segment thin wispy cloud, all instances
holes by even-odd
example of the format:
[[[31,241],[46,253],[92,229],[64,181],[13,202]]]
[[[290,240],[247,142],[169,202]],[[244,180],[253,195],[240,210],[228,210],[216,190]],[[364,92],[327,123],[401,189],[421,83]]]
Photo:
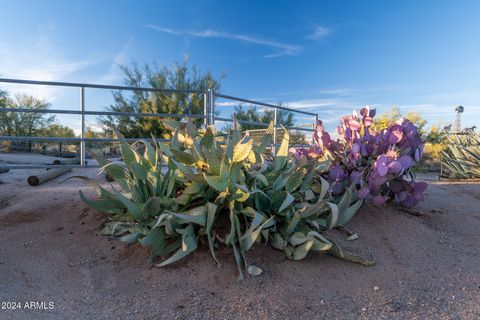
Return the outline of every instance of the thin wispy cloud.
[[[315,40],[319,40],[323,39],[331,34],[331,29],[323,26],[316,26],[316,27],[313,32],[308,37],[308,39]]]
[[[296,55],[302,50],[301,46],[289,44],[250,35],[230,33],[228,32],[213,30],[190,30],[190,31],[170,29],[155,25],[146,25],[150,29],[169,34],[176,36],[188,36],[202,38],[214,38],[223,39],[253,44],[280,50],[279,52],[269,54],[262,56],[265,58],[275,58],[287,55]]]
[[[120,66],[128,62],[128,60],[130,57],[129,52],[135,40],[131,35],[126,42],[117,53],[113,56],[111,65],[108,71],[95,82],[111,84],[117,83],[121,81],[123,77],[123,75],[121,71]]]
[[[229,107],[242,105],[242,103],[241,102],[233,101],[223,101],[221,102],[215,102],[215,105],[219,107]]]
[[[382,93],[389,93],[393,92],[404,91],[412,88],[404,86],[371,86],[373,87],[361,88],[337,87],[331,87],[311,88],[302,90],[282,91],[274,93],[277,96],[313,96],[318,95],[336,97],[364,97],[367,95],[372,95]]]
[[[357,107],[353,101],[342,99],[316,98],[318,99],[304,99],[300,100],[290,101],[286,103],[291,108],[305,110],[316,110],[320,111],[320,109],[327,109],[327,107],[331,107],[343,109],[349,108],[353,108]]]

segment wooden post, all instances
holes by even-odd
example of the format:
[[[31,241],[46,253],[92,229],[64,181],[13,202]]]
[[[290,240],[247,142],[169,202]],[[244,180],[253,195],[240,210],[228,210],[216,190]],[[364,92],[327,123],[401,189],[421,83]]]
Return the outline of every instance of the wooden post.
[[[72,169],[70,168],[54,168],[39,174],[35,175],[29,176],[27,180],[30,185],[33,186],[37,186],[43,183],[51,180],[57,177],[72,171]]]
[[[52,164],[55,165],[71,165],[80,164],[80,158],[72,158],[68,159],[60,159],[54,160]]]

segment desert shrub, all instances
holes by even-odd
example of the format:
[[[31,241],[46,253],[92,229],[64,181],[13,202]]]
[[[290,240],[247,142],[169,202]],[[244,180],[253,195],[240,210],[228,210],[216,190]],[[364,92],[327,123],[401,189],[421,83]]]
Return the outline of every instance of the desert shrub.
[[[358,188],[358,197],[376,205],[383,205],[388,201],[392,200],[406,207],[412,207],[423,199],[423,193],[428,185],[423,182],[415,182],[412,170],[423,154],[423,144],[420,132],[414,124],[406,119],[400,119],[379,132],[371,129],[376,110],[366,107],[361,109],[359,113],[354,112],[341,118],[341,124],[337,129],[337,133],[341,138],[337,141],[332,140],[330,134],[324,130],[321,120],[317,124],[312,145],[309,149],[291,149],[297,160],[303,157],[314,158],[329,155],[333,158],[332,165],[328,172],[327,179],[332,186],[331,191],[334,196],[343,193],[347,187],[354,183]]]
[[[369,266],[374,261],[345,250],[325,234],[326,230],[345,226],[366,200],[380,206],[391,199],[409,207],[421,199],[425,184],[403,179],[422,153],[422,144],[415,127],[409,121],[393,125],[380,133],[368,131],[375,112],[367,108],[356,114],[342,118],[341,132],[343,140],[333,141],[319,121],[310,149],[289,149],[289,135],[286,130],[277,153],[271,156],[266,151],[272,142],[273,124],[259,143],[237,130],[232,130],[226,135],[217,135],[214,126],[199,131],[190,119],[186,122],[164,121],[164,125],[174,132],[171,144],[141,141],[129,146],[118,131],[124,164],[101,161],[104,171],[119,184],[110,191],[88,178],[82,177],[95,187],[99,198],[89,199],[80,191],[80,198],[91,207],[112,214],[102,232],[106,235],[117,237],[124,241],[151,246],[151,261],[160,256],[170,256],[156,266],[166,266],[183,258],[198,248],[199,243],[208,244],[213,258],[220,265],[214,253],[220,245],[232,248],[237,262],[241,279],[245,270],[254,275],[261,273],[261,269],[248,263],[246,254],[256,243],[268,244],[284,253],[288,259],[301,260],[311,251],[317,251]]]
[[[442,163],[445,169],[444,176],[451,179],[476,179],[480,178],[480,135],[477,133],[471,133],[463,135],[457,135],[451,136],[448,140],[447,146],[443,152]]]
[[[448,148],[448,137],[450,133],[448,125],[443,127],[439,124],[437,125],[432,125],[428,131],[424,135],[424,155],[421,160],[420,167],[423,167],[424,170],[435,171],[441,171],[441,161],[443,156],[443,152]]]
[[[426,142],[424,146],[424,155],[421,162],[423,166],[421,169],[428,171],[434,171],[439,172],[441,169],[441,161],[443,156],[443,152],[449,147],[445,142],[440,143],[436,143]]]
[[[298,162],[290,161],[288,150],[289,134],[285,134],[277,154],[272,158],[264,152],[271,143],[271,134],[267,136],[257,145],[248,136],[232,129],[226,138],[216,137],[215,127],[209,127],[204,131],[198,131],[190,120],[186,123],[167,121],[164,123],[175,132],[171,144],[140,142],[146,147],[143,154],[137,153],[135,145],[128,145],[117,131],[125,164],[105,163],[103,168],[118,184],[121,190],[109,191],[91,180],[84,178],[96,188],[99,199],[89,199],[80,191],[80,198],[91,207],[113,214],[102,232],[107,235],[118,237],[122,240],[151,246],[151,259],[161,256],[171,256],[157,266],[164,266],[179,260],[197,249],[199,241],[207,242],[215,261],[215,249],[222,244],[233,249],[242,278],[245,269],[254,274],[259,274],[260,268],[248,264],[245,253],[256,243],[265,243],[283,251],[290,260],[302,260],[309,251],[318,251],[367,265],[374,262],[344,250],[321,232],[346,224],[360,207],[364,200],[358,198],[356,186],[351,185],[341,197],[335,197],[330,191],[330,184],[321,176],[331,163],[326,159]]]

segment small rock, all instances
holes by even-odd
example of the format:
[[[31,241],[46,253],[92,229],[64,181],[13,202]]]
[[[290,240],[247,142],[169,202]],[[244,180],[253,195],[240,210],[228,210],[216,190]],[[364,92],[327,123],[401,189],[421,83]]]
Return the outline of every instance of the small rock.
[[[362,309],[362,311],[366,311],[366,307],[362,307],[361,311]]]
[[[378,291],[379,289],[379,287],[378,286],[374,286],[373,289],[374,291]]]

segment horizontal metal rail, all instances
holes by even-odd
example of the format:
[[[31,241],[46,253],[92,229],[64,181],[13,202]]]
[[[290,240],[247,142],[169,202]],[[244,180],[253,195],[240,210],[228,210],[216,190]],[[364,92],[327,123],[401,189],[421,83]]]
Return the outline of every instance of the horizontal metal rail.
[[[247,103],[269,107],[288,111],[295,112],[314,116],[318,115],[315,113],[309,112],[301,110],[284,107],[278,105],[270,104],[262,102],[237,97],[221,94],[216,93],[215,96],[227,99],[234,100]]]
[[[241,120],[237,120],[240,124],[244,123],[245,124],[256,125],[266,127],[270,126],[269,125],[268,123],[257,122],[253,121]],[[289,127],[284,127],[288,130],[294,130],[311,132],[316,131],[313,129],[304,127],[288,126]],[[215,120],[223,121],[228,122],[233,122],[233,119],[227,118],[215,117]],[[279,126],[277,126],[277,128],[282,128]]]
[[[158,113],[146,113],[124,112],[95,111],[85,111],[54,109],[40,109],[18,108],[0,108],[0,111],[11,112],[39,113],[46,114],[56,114],[91,115],[105,115],[120,116],[143,117],[159,117],[168,118],[166,117],[175,118],[206,118],[206,115],[192,114],[180,114]]]
[[[2,136],[0,136],[0,141],[30,141],[63,142],[80,143],[81,148],[80,157],[82,161],[80,165],[61,165],[57,166],[49,165],[20,165],[6,166],[10,169],[25,169],[62,167],[81,168],[97,168],[100,166],[94,165],[87,165],[85,161],[85,143],[120,142],[118,138],[85,138],[85,116],[89,115],[94,116],[121,116],[139,118],[144,117],[175,118],[179,119],[188,118],[205,119],[205,125],[214,125],[216,120],[226,122],[233,122],[233,118],[215,117],[215,98],[222,98],[275,109],[274,132],[279,128],[279,124],[276,120],[277,110],[283,110],[291,112],[309,115],[318,119],[318,114],[305,111],[228,95],[220,94],[214,92],[210,89],[205,91],[197,90],[169,89],[94,84],[50,81],[25,80],[19,79],[0,78],[0,83],[12,83],[24,85],[37,85],[67,87],[76,88],[80,89],[80,110],[44,109],[44,110],[25,108],[0,108],[0,112],[18,112],[48,114],[68,114],[81,116],[82,126],[81,136],[72,138],[62,137]],[[204,101],[204,114],[180,114],[133,112],[93,111],[89,111],[85,110],[85,88],[97,89],[122,90],[140,92],[174,93],[189,94],[202,94]],[[268,124],[254,121],[238,120],[239,123],[268,127]],[[313,129],[302,127],[291,126],[285,128],[289,130],[314,131]],[[126,138],[125,140],[129,142],[135,142],[140,140],[153,141],[153,138]],[[274,133],[274,140],[271,146],[273,151],[279,145],[276,141]],[[170,142],[170,139],[154,139],[159,142]]]
[[[152,88],[144,87],[134,87],[128,86],[108,85],[94,84],[82,83],[62,82],[50,81],[46,81],[28,80],[16,79],[0,78],[0,82],[21,84],[38,85],[54,86],[84,88],[104,89],[115,90],[140,91],[153,92],[178,93],[188,93],[201,94],[206,93],[206,91],[196,90],[169,89]]]
[[[253,121],[243,120],[236,120],[238,123],[243,124],[241,123],[245,124],[254,125],[260,126],[267,127],[269,126],[269,123],[265,123]]]
[[[294,130],[301,131],[314,132],[315,130],[310,128],[302,127],[288,126],[290,127],[284,127],[288,130]]]
[[[226,122],[233,122],[233,119],[231,118],[218,117],[214,117],[214,121],[215,120]]]

